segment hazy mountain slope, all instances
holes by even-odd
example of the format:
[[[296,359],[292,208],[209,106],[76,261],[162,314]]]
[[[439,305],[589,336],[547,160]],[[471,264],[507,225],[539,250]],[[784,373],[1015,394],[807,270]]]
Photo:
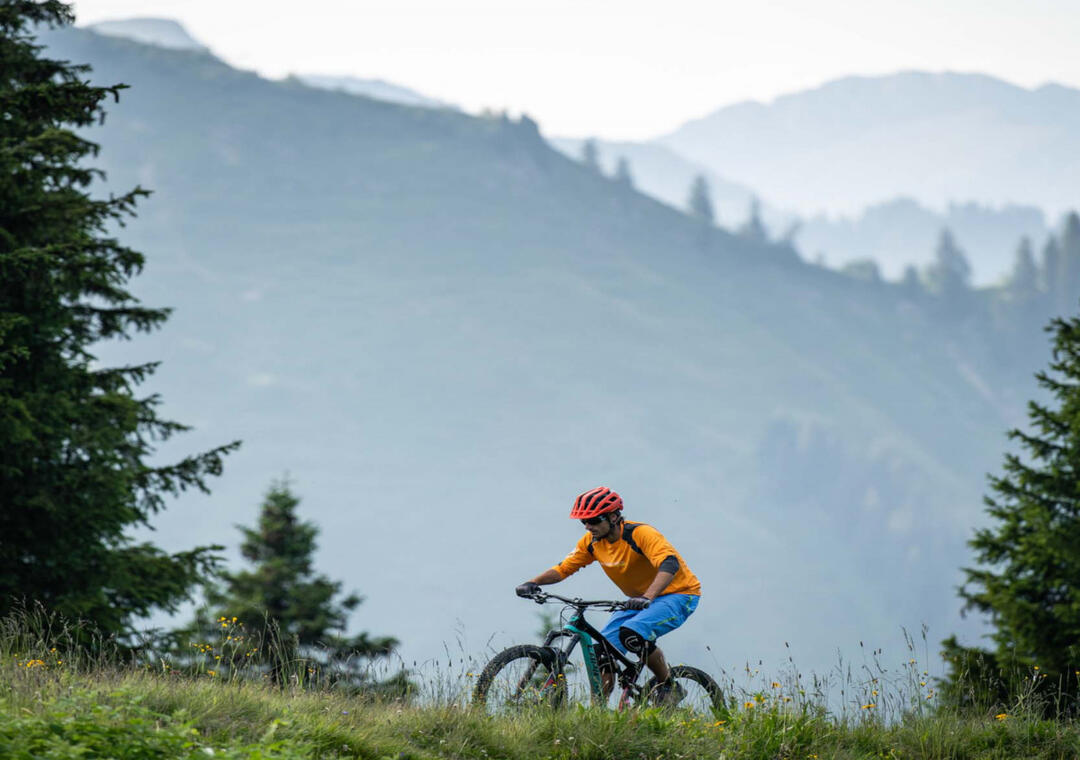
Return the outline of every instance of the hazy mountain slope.
[[[1030,206],[989,207],[973,203],[952,203],[943,211],[933,210],[910,198],[897,198],[868,206],[852,216],[818,214],[800,219],[793,213],[774,208],[765,197],[759,210],[766,227],[775,238],[784,234],[798,221],[795,245],[808,261],[822,255],[829,266],[835,267],[857,259],[874,258],[887,278],[898,279],[908,264],[921,268],[932,261],[940,230],[949,227],[971,260],[976,285],[998,283],[1011,269],[1018,240],[1026,234],[1038,243],[1046,237],[1047,223],[1041,210]],[[657,143],[595,141],[603,171],[611,177],[619,157],[627,157],[636,188],[676,208],[685,209],[690,184],[699,173],[708,180],[720,226],[734,230],[746,221],[755,192],[749,187],[727,181],[712,171]],[[557,138],[550,142],[565,154],[580,161],[583,139]]]
[[[808,259],[822,254],[831,267],[860,258],[871,258],[878,262],[885,276],[898,280],[907,265],[914,265],[921,269],[933,260],[935,248],[942,229],[950,229],[972,264],[974,282],[979,285],[998,284],[1010,273],[1015,261],[1015,253],[1021,237],[1028,236],[1038,250],[1049,230],[1043,211],[1031,206],[1010,206],[993,208],[973,203],[949,205],[944,212],[933,211],[910,198],[899,198],[868,207],[855,217],[815,216],[802,222],[797,237],[797,245]]]
[[[673,151],[659,144],[600,140],[595,140],[601,165],[608,175],[612,174],[620,157],[625,157],[629,162],[635,185],[638,189],[680,210],[686,210],[691,185],[697,175],[702,175],[708,181],[719,225],[730,228],[735,227],[747,217],[754,192],[750,187],[731,182],[705,167],[682,157]],[[554,138],[550,143],[571,158],[580,160],[584,140],[576,138]],[[768,221],[778,226],[790,220],[791,216],[773,212],[771,208],[764,208],[764,212]]]
[[[433,108],[455,108],[452,104],[427,96],[408,88],[378,79],[368,79],[356,77],[313,74],[299,74],[295,77],[309,86],[330,90],[338,90],[348,93],[411,106]]]
[[[308,514],[324,527],[319,566],[369,595],[358,624],[402,637],[407,657],[442,657],[441,643],[463,639],[466,648],[531,634],[533,610],[511,598],[513,584],[562,558],[580,531],[564,517],[570,497],[599,482],[620,488],[632,516],[661,525],[701,577],[709,597],[686,632],[671,642],[673,656],[700,659],[707,641],[727,665],[776,652],[785,638],[810,652],[806,664],[830,663],[834,648],[860,637],[881,642],[921,620],[952,628],[957,606],[952,587],[987,468],[996,465],[1002,430],[1017,411],[1012,386],[978,352],[938,337],[933,325],[894,293],[804,265],[782,250],[750,246],[719,231],[703,246],[700,228],[665,205],[615,186],[548,147],[532,122],[472,118],[453,111],[418,109],[257,78],[213,59],[69,30],[45,38],[59,55],[95,65],[94,81],[132,84],[95,136],[114,189],[140,182],[156,191],[123,237],[150,257],[136,290],[151,304],[177,307],[164,333],[101,351],[106,361],[164,359],[154,390],[162,391],[168,412],[198,428],[163,451],[185,452],[240,437],[246,442],[209,498],[189,497],[157,522],[164,545],[237,541],[234,523],[251,521],[268,480],[290,472]],[[611,593],[595,571],[573,581],[573,593]],[[798,499],[782,488],[798,471]]]
[[[1029,91],[985,75],[909,72],[881,77],[852,77],[831,82],[817,89],[780,97],[768,104],[749,102],[729,106],[685,125],[657,141],[733,180],[752,186],[773,203],[808,215],[824,211],[852,213],[867,205],[904,195],[941,209],[950,201],[990,204],[1020,203],[1038,206],[1055,215],[1075,203],[1075,177],[1080,175],[1080,92],[1054,84]]]

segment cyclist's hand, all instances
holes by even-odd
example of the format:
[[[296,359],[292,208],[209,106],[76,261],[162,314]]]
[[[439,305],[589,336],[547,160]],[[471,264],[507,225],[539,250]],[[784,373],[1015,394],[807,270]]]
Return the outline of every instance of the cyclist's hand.
[[[629,598],[625,603],[627,610],[643,610],[649,607],[651,602],[648,598],[641,596]]]
[[[528,598],[540,592],[540,585],[532,581],[529,581],[516,586],[516,594],[520,597]]]

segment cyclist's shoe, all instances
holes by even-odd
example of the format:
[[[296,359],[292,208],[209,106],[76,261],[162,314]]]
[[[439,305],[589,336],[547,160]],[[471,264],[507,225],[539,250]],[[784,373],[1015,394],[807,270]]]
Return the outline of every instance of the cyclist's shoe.
[[[659,683],[654,687],[650,696],[653,705],[659,707],[675,707],[687,696],[687,692],[678,682],[673,679],[669,679],[668,681]]]

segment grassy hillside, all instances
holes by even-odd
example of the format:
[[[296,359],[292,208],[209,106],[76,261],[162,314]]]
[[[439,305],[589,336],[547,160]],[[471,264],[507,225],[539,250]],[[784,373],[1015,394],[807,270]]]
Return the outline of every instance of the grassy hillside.
[[[935,708],[914,681],[915,693],[895,691],[896,682],[847,679],[849,709],[832,710],[819,681],[802,683],[790,676],[782,682],[762,678],[758,690],[731,692],[729,710],[709,715],[653,707],[616,712],[583,706],[492,717],[469,707],[465,686],[433,692],[430,688],[408,701],[376,699],[311,687],[302,677],[283,689],[241,678],[223,681],[211,667],[196,673],[181,674],[164,661],[122,666],[48,646],[48,639],[17,636],[5,625],[0,664],[0,756],[17,760],[78,757],[135,760],[218,757],[287,760],[315,758],[529,760],[570,758],[592,760],[707,758],[741,760],[963,759],[1074,758],[1080,750],[1080,728],[1073,722],[1050,722],[1030,715],[1021,704],[964,715]],[[906,671],[918,680],[918,664]]]
[[[802,263],[789,248],[755,246],[717,229],[707,233],[680,212],[610,182],[548,147],[532,122],[407,107],[256,77],[204,54],[159,49],[70,29],[44,37],[56,55],[93,64],[95,82],[132,84],[94,134],[112,189],[140,183],[155,191],[122,238],[148,255],[148,268],[134,286],[149,304],[177,308],[164,333],[118,347],[101,347],[104,361],[164,360],[151,389],[163,393],[167,412],[199,429],[164,454],[244,438],[212,500],[189,499],[156,522],[167,546],[234,538],[233,523],[248,521],[268,480],[290,471],[309,515],[324,527],[320,566],[369,595],[363,611],[426,660],[463,627],[473,643],[498,630],[515,639],[530,632],[531,618],[510,595],[513,584],[560,559],[578,535],[564,517],[567,498],[602,481],[617,487],[629,504],[628,516],[659,524],[703,581],[708,599],[675,647],[699,652],[706,643],[740,661],[797,632],[818,652],[832,652],[839,639],[882,639],[926,619],[944,634],[955,614],[952,573],[966,558],[961,545],[979,512],[983,472],[997,465],[1003,430],[1015,419],[1022,393],[985,344],[958,338],[892,288],[872,286]],[[576,578],[574,593],[603,593],[608,587],[596,575]]]

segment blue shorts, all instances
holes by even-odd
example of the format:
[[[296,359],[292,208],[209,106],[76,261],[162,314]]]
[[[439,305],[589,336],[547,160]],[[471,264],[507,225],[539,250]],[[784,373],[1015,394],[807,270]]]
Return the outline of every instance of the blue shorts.
[[[659,595],[645,610],[623,610],[614,612],[602,631],[604,638],[625,655],[627,650],[620,640],[619,631],[621,627],[629,628],[640,635],[647,641],[653,642],[660,636],[670,632],[681,626],[697,607],[700,597],[696,595],[682,594]]]

